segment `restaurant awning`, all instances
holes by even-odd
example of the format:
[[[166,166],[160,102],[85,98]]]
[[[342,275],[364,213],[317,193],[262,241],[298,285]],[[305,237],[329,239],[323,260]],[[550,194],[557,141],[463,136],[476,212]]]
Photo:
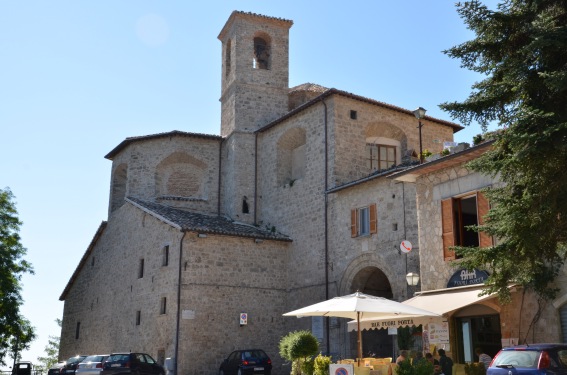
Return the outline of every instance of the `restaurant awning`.
[[[446,320],[449,313],[467,306],[487,300],[496,297],[496,294],[478,296],[482,289],[483,285],[474,285],[472,286],[458,287],[434,290],[421,292],[412,298],[402,302],[404,304],[434,312],[442,316],[441,318],[431,317],[405,317],[402,315],[393,315],[377,319],[361,319],[360,324],[360,330],[369,329],[395,328],[431,323],[437,323]],[[348,321],[348,331],[356,330],[356,321]]]

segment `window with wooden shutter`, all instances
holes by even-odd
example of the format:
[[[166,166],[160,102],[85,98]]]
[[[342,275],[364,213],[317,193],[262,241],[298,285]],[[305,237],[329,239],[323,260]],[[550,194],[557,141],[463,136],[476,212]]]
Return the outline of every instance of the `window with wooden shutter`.
[[[482,192],[477,192],[477,201],[478,223],[479,225],[483,225],[485,221],[484,220],[484,216],[488,213],[489,209],[489,203],[487,199]],[[493,246],[493,238],[486,233],[482,232],[479,232],[479,247],[489,247]]]
[[[374,234],[377,233],[377,211],[376,204],[371,204],[369,207],[369,211],[370,221],[369,219],[370,227],[370,234]]]
[[[370,204],[372,205],[351,210],[351,237],[366,236],[377,233],[377,213],[376,204]]]
[[[358,235],[358,222],[357,217],[358,219],[358,213],[356,209],[352,209],[351,212],[351,237],[357,237]]]
[[[455,252],[449,248],[455,245],[454,231],[453,210],[453,198],[442,200],[441,204],[442,212],[442,230],[443,250],[443,254],[444,260],[451,260],[455,259]]]

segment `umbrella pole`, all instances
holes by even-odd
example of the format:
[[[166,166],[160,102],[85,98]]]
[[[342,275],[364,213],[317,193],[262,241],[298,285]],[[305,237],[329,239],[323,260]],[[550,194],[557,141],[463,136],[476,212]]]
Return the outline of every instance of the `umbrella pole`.
[[[358,367],[360,367],[360,363],[362,356],[362,342],[361,338],[360,321],[360,312],[357,312],[357,330],[358,338],[357,336],[358,356]]]

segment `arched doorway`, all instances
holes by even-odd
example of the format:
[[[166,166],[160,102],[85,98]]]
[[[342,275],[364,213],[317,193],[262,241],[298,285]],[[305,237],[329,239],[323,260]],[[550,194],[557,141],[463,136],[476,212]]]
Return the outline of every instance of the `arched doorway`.
[[[389,299],[393,299],[393,294],[390,282],[384,272],[378,268],[373,266],[369,266],[364,268],[357,272],[352,281],[351,288],[351,293],[358,291],[371,295]],[[375,356],[378,357],[391,357],[393,352],[393,338],[389,335],[387,330],[382,329],[380,330],[367,330],[362,332],[363,357]],[[350,332],[350,337],[351,358],[356,358],[357,338],[357,332]]]

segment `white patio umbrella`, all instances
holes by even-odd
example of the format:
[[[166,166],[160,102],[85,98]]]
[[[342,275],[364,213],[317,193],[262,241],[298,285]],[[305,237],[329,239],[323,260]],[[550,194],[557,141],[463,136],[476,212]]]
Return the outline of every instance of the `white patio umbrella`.
[[[344,296],[340,296],[283,314],[283,316],[298,316],[296,317],[315,316],[341,317],[357,320],[358,335],[357,339],[358,353],[358,359],[362,358],[362,346],[360,324],[360,319],[377,318],[388,316],[395,316],[398,318],[406,318],[426,316],[440,316],[439,314],[429,311],[400,303],[386,298],[378,297],[356,292],[356,293]]]

